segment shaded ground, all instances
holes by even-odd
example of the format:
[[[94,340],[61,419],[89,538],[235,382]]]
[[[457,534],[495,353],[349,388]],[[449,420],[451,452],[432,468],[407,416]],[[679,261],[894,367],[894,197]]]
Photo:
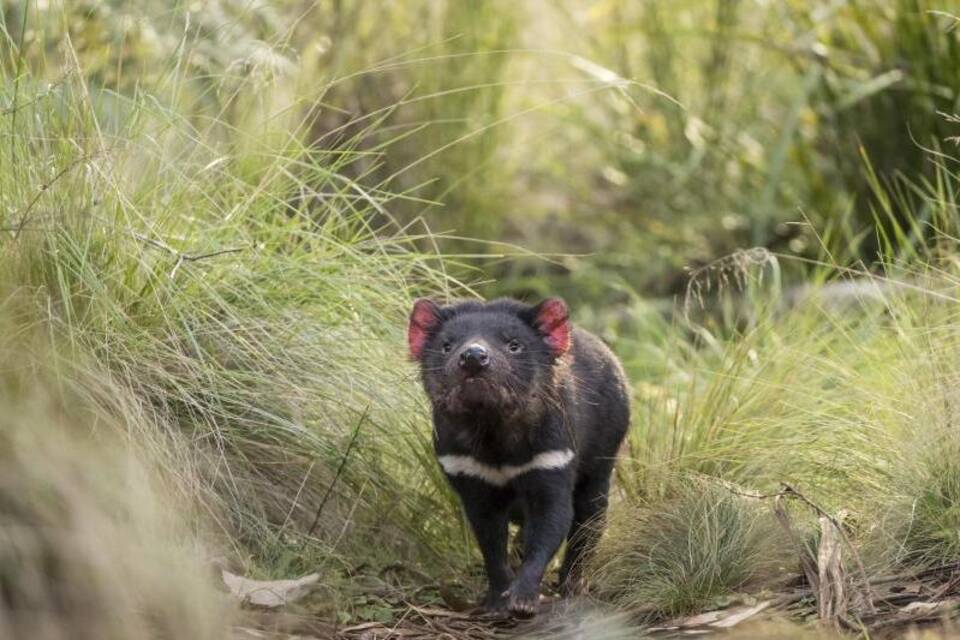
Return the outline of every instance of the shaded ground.
[[[284,614],[260,614],[250,617],[249,625],[237,629],[236,640],[264,639],[285,640],[290,637],[347,640],[378,640],[386,638],[403,638],[412,639],[443,638],[471,640],[485,640],[522,637],[564,638],[583,637],[624,637],[627,631],[632,638],[642,627],[632,623],[627,615],[604,610],[586,600],[565,600],[550,598],[542,600],[540,613],[532,619],[522,620],[499,614],[484,613],[479,611],[459,612],[440,607],[409,604],[390,622],[369,622],[339,626],[307,616]]]
[[[537,618],[523,620],[478,612],[459,612],[437,606],[406,603],[389,623],[374,621],[340,626],[313,616],[251,610],[245,623],[236,629],[235,640],[286,640],[291,638],[357,640],[448,638],[454,640],[485,640],[520,637],[539,638],[591,638],[610,639],[642,636],[668,638],[732,633],[744,637],[829,637],[833,635],[860,635],[867,632],[872,639],[902,637],[911,630],[925,629],[936,637],[960,637],[955,630],[960,617],[960,562],[916,572],[873,579],[868,586],[848,584],[842,612],[818,624],[822,607],[819,595],[798,575],[796,587],[734,599],[729,606],[671,620],[643,624],[642,612],[616,612],[586,598],[570,600],[544,598]],[[869,600],[857,601],[859,593],[870,593]]]

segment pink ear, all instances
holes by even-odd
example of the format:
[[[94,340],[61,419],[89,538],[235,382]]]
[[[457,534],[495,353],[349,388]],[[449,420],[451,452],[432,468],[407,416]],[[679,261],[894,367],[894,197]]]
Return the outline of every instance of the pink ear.
[[[559,357],[568,351],[571,345],[571,334],[572,330],[568,316],[568,308],[562,299],[554,297],[546,299],[534,308],[534,325],[544,336],[545,340],[550,347],[555,357]]]
[[[408,342],[411,359],[420,360],[430,333],[440,323],[440,315],[438,305],[429,299],[418,299],[414,304],[409,320],[408,331]]]

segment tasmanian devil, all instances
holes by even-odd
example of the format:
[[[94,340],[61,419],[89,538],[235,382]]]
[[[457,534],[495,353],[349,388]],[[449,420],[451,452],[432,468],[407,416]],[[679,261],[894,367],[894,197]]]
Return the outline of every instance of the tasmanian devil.
[[[532,306],[508,298],[485,302],[467,301],[442,306],[422,298],[415,303],[409,320],[408,339],[411,356],[420,363],[423,385],[432,404],[435,448],[441,467],[461,500],[483,556],[490,589],[483,604],[490,609],[508,609],[519,616],[534,614],[544,572],[564,539],[568,543],[560,574],[560,589],[568,594],[579,586],[581,561],[596,542],[597,524],[606,510],[610,477],[616,454],[629,425],[629,406],[624,373],[616,357],[597,337],[570,324],[566,303],[554,297]],[[508,525],[512,519],[523,523],[522,562],[515,574],[508,561]]]

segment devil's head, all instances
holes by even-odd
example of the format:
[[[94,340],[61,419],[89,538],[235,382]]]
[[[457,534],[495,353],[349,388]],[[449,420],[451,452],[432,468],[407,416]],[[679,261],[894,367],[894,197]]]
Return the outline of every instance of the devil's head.
[[[544,401],[546,388],[552,382],[554,364],[571,346],[571,331],[566,304],[560,298],[550,298],[533,307],[507,298],[484,303],[472,301],[443,306],[426,299],[419,299],[413,307],[408,328],[408,340],[411,357],[420,362],[425,389],[436,408],[454,414],[484,412],[505,417],[520,410],[533,400]]]

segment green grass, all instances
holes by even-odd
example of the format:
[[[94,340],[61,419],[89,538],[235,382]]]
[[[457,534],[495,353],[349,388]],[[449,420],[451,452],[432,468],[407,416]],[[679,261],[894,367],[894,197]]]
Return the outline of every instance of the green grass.
[[[878,223],[870,210],[877,202],[863,174],[863,151],[883,181],[902,173],[929,180],[935,174],[922,147],[940,145],[955,127],[941,115],[958,111],[956,0],[858,0],[842,4],[791,1],[752,9],[732,0],[692,0],[673,3],[669,12],[655,6],[567,1],[525,7],[503,3],[408,1],[388,8],[366,1],[326,5],[281,0],[268,6],[228,0],[197,7],[177,2],[168,11],[143,0],[36,4],[5,0],[3,17],[10,40],[16,42],[26,6],[32,13],[22,59],[54,83],[71,67],[60,45],[67,32],[90,87],[128,95],[141,90],[159,97],[200,131],[232,145],[242,155],[244,140],[231,132],[264,126],[280,139],[303,113],[284,112],[282,105],[297,101],[312,114],[302,135],[330,154],[361,154],[339,171],[385,197],[392,217],[451,234],[418,242],[420,249],[441,248],[483,268],[484,294],[564,295],[583,304],[622,304],[631,291],[668,298],[683,292],[686,266],[704,264],[745,246],[762,246],[790,256],[818,257],[820,233],[838,260],[874,262],[882,243],[870,230],[877,224],[888,234],[921,204],[897,201]],[[545,262],[515,247],[564,256]],[[805,276],[803,267],[786,262],[791,279]],[[7,55],[11,74],[19,58]]]
[[[400,558],[414,571],[440,577],[458,575],[473,556],[457,507],[432,460],[428,420],[402,338],[407,312],[416,292],[467,292],[444,272],[436,256],[415,249],[414,238],[385,217],[384,203],[396,197],[345,176],[348,167],[364,159],[363,153],[316,148],[304,137],[312,122],[309,102],[324,91],[273,103],[256,119],[209,121],[204,100],[186,101],[175,89],[193,79],[174,70],[154,88],[127,95],[94,86],[91,77],[69,73],[48,88],[31,65],[23,65],[16,83],[3,86],[2,103],[16,107],[4,116],[0,181],[5,247],[0,263],[4,310],[16,332],[38,332],[63,369],[63,384],[92,404],[96,429],[115,431],[185,495],[197,534],[210,539],[232,568],[257,576],[284,576],[320,570],[326,586],[335,590],[363,566],[373,573]],[[243,96],[271,87],[253,79],[236,89]],[[24,358],[24,366],[41,367],[50,355]],[[74,54],[62,40],[67,64]]]
[[[710,540],[718,508],[737,499],[728,495],[674,497],[678,474],[728,483],[746,493],[775,493],[785,481],[832,514],[844,511],[854,544],[872,573],[886,574],[909,567],[951,562],[957,559],[958,467],[953,463],[958,444],[955,421],[958,344],[955,216],[936,215],[937,247],[921,243],[901,257],[892,256],[880,275],[826,265],[819,276],[829,284],[811,288],[788,308],[777,286],[759,286],[761,272],[770,284],[770,264],[743,265],[748,295],[740,295],[731,281],[714,283],[740,310],[728,325],[692,325],[694,350],[684,340],[668,346],[656,359],[663,365],[657,382],[637,384],[637,406],[626,457],[617,471],[622,500],[617,503],[605,551],[595,573],[600,588],[616,601],[671,614],[693,612],[715,594],[708,587],[727,593],[741,589],[735,576],[761,570],[776,557],[767,552],[745,553],[756,548],[748,528],[729,523],[722,528],[732,539]],[[941,212],[953,210],[952,189],[956,178],[943,169],[934,187],[917,187]],[[796,559],[781,565],[798,572]],[[806,521],[813,513],[800,506],[799,512]],[[690,568],[702,566],[706,578]]]
[[[734,593],[760,589],[794,565],[789,539],[768,510],[756,501],[733,494],[728,488],[693,479],[674,481],[658,495],[642,501],[631,501],[616,508],[592,575],[599,596],[610,600],[618,606],[649,617],[658,618],[683,614],[722,604],[722,598]]]

